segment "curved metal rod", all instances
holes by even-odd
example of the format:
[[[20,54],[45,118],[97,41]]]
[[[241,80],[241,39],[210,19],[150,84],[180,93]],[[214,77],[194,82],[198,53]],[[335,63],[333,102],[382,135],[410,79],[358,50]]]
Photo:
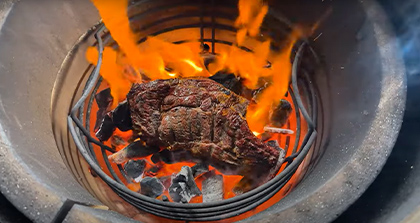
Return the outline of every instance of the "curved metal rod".
[[[244,194],[223,201],[194,204],[184,204],[165,202],[154,199],[137,193],[128,189],[116,175],[115,172],[110,174],[116,179],[113,179],[104,172],[86,148],[79,137],[73,122],[87,138],[91,142],[101,146],[103,154],[105,153],[104,149],[112,151],[112,149],[103,145],[103,144],[92,137],[76,116],[77,111],[85,101],[99,77],[99,71],[102,61],[103,42],[99,35],[104,29],[103,25],[94,36],[97,38],[99,55],[97,65],[91,75],[93,76],[88,84],[84,93],[73,108],[68,118],[68,123],[70,132],[74,139],[76,145],[82,155],[91,166],[94,171],[119,195],[125,200],[138,208],[159,216],[173,219],[184,220],[205,221],[218,220],[235,216],[251,210],[269,199],[281,189],[286,184],[305,158],[313,143],[317,134],[315,127],[306,110],[301,100],[297,86],[297,71],[305,44],[300,47],[293,63],[292,78],[292,84],[293,88],[296,92],[296,99],[297,105],[294,109],[300,109],[309,126],[309,130],[302,144],[303,148],[288,158],[290,162],[284,170],[268,182],[253,190]],[[111,169],[113,168],[107,165]]]

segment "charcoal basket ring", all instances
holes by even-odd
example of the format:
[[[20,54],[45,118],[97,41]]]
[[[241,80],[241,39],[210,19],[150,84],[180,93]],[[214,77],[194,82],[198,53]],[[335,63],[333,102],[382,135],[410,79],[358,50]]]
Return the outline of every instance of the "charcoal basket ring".
[[[263,203],[272,197],[282,188],[286,185],[313,146],[317,134],[316,127],[313,121],[317,118],[317,113],[316,109],[311,109],[311,114],[309,114],[305,107],[299,91],[298,78],[310,84],[309,75],[303,75],[298,77],[301,59],[305,49],[310,47],[305,41],[301,41],[293,61],[291,85],[288,92],[292,99],[295,108],[297,125],[296,130],[296,141],[299,142],[301,131],[301,115],[307,124],[307,131],[301,143],[294,143],[293,154],[285,158],[286,165],[285,169],[278,174],[271,180],[255,189],[240,195],[224,200],[205,203],[196,203],[186,204],[161,201],[135,192],[127,188],[122,179],[119,178],[116,172],[119,171],[124,178],[128,179],[120,164],[116,170],[112,168],[107,156],[106,151],[115,152],[115,150],[105,145],[90,135],[90,128],[89,124],[90,116],[90,111],[94,97],[102,81],[99,72],[102,62],[102,54],[104,46],[110,41],[110,35],[105,33],[105,28],[103,24],[99,24],[94,35],[97,41],[96,45],[99,53],[97,64],[90,75],[82,94],[80,98],[72,109],[68,117],[68,127],[71,134],[78,149],[93,171],[123,199],[139,209],[158,216],[171,219],[189,221],[211,221],[224,219],[236,216],[251,210]],[[98,160],[103,158],[111,176],[105,173],[99,165]],[[94,152],[92,144],[95,144],[101,148],[102,152],[102,157],[97,157]],[[307,100],[311,108],[316,108],[316,100],[312,100],[309,96]],[[307,90],[310,96],[316,93],[310,87]],[[84,114],[84,106],[87,101],[87,110]],[[85,118],[85,124],[82,123]]]

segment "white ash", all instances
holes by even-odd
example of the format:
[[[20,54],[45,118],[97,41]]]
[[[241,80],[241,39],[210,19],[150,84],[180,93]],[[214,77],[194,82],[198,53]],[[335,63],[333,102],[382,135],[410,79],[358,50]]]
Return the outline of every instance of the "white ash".
[[[191,168],[188,166],[184,166],[180,169],[182,170],[172,178],[172,184],[169,188],[168,190],[171,197],[174,202],[180,202],[185,201],[189,202],[193,197],[201,195],[201,191],[200,190],[197,186],[194,179]]]
[[[264,126],[264,131],[267,132],[273,133],[288,134],[294,134],[294,131],[289,129],[285,129],[273,127],[266,126],[265,128]]]
[[[223,180],[223,176],[221,175],[213,174],[204,180],[202,184],[203,198],[203,203],[223,200],[224,192],[223,187],[224,185]]]

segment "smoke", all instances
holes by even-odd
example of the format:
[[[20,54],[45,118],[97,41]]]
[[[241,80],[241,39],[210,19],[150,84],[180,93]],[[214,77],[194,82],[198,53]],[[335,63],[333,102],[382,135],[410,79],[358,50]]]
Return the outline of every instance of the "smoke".
[[[390,18],[390,19],[393,24],[400,46],[406,68],[407,86],[407,101],[404,122],[415,122],[420,123],[420,77],[420,1],[416,0],[380,0],[380,1]]]
[[[418,80],[420,76],[420,2],[417,0],[382,0],[381,2],[388,14],[394,26],[397,37],[399,42],[406,66],[407,72],[407,77],[409,80],[408,84],[411,84],[410,79],[415,78]]]

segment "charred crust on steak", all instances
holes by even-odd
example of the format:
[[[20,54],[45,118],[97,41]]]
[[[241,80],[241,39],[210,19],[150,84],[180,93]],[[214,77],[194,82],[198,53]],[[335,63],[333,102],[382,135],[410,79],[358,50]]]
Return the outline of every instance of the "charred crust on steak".
[[[266,183],[269,173],[277,172],[280,167],[278,163],[280,154],[279,150],[268,145],[254,135],[249,128],[245,118],[248,100],[230,91],[223,86],[210,79],[199,78],[195,79],[177,79],[157,80],[140,84],[134,84],[127,96],[127,100],[129,104],[133,129],[148,146],[168,148],[169,153],[165,155],[171,162],[192,161],[206,162],[214,167],[224,174],[245,176],[244,181],[252,181],[247,190],[254,188],[258,186],[254,181],[260,180],[259,184]]]

